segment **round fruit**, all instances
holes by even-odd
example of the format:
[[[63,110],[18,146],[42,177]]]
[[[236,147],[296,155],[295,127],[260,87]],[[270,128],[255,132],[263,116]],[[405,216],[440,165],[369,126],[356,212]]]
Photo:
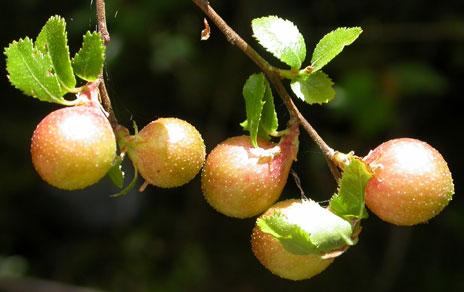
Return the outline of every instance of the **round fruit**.
[[[148,124],[136,135],[130,137],[127,147],[129,156],[144,179],[149,183],[156,186],[166,188],[178,187],[187,183],[193,179],[200,170],[204,162],[205,156],[205,146],[202,137],[195,127],[183,120],[175,118],[160,118]]]
[[[454,191],[452,176],[445,160],[438,151],[426,143],[415,139],[407,138],[389,140],[382,144],[368,154],[364,159],[370,166],[374,174],[366,186],[365,195],[366,205],[370,210],[384,221],[398,225],[413,225],[427,221],[442,211],[452,198]]]
[[[291,165],[297,154],[298,142],[298,127],[293,127],[289,134],[283,138],[278,145],[258,138],[259,147],[255,148],[251,144],[249,136],[240,136],[229,138],[215,147],[208,156],[202,174],[201,183],[204,196],[208,203],[220,213],[232,217],[243,218],[255,216],[263,212],[273,204],[279,197],[286,183]]]
[[[258,226],[254,226],[251,239],[252,251],[261,264],[274,274],[283,278],[291,280],[301,280],[308,279],[322,272],[333,262],[334,258],[324,258],[320,255],[315,254],[303,255],[298,255],[291,253],[284,248],[281,243],[270,234],[262,232]],[[296,207],[301,204],[301,200],[293,200],[280,201],[273,206],[260,217],[269,216],[278,211],[282,212],[284,215],[288,215]]]
[[[32,136],[31,151],[33,165],[38,173],[46,182],[60,189],[72,190],[85,188],[99,181],[111,167],[116,154],[116,143],[114,134],[110,124],[100,109],[93,106],[75,106],[57,110],[49,114],[39,123]]]

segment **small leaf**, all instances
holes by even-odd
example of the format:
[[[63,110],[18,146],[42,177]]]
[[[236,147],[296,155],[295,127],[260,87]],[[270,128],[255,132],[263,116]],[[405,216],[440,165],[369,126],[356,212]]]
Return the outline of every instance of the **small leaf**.
[[[345,167],[340,181],[338,193],[333,196],[330,201],[329,208],[335,214],[348,220],[367,218],[368,215],[365,206],[364,198],[365,188],[369,179],[373,176],[364,162],[352,156],[350,164]]]
[[[299,78],[291,82],[291,88],[295,95],[304,101],[309,104],[318,104],[327,103],[332,100],[335,96],[335,91],[333,87],[333,82],[325,73],[321,71],[317,71],[304,78]]]
[[[278,211],[269,216],[263,216],[257,220],[257,224],[262,232],[270,234],[282,244],[285,249],[292,253],[301,255],[308,254],[317,254],[322,255],[347,246],[353,245],[354,243],[351,237],[353,231],[350,223],[328,210],[322,207],[316,202],[309,200],[303,200],[299,203],[295,203],[289,206],[284,212]]]
[[[26,37],[25,39],[13,42],[4,50],[7,57],[6,63],[9,80],[14,87],[20,90],[25,94],[39,99],[43,101],[65,104],[69,103],[62,97],[65,92],[62,88],[56,74],[51,60],[49,55],[45,54],[33,47],[33,41]]]
[[[264,131],[263,135],[265,139],[267,135],[272,134],[276,132],[278,128],[278,119],[277,114],[275,108],[274,99],[271,88],[269,83],[266,78],[265,85],[266,83],[266,88],[263,100],[264,102],[260,124],[260,128]]]
[[[46,23],[39,34],[35,43],[38,50],[39,50],[44,54],[48,54],[51,60],[56,74],[62,85],[66,91],[70,91],[76,86],[76,81],[71,64],[67,39],[66,24],[64,19],[59,16],[52,16]]]
[[[137,180],[138,176],[138,172],[137,169],[133,163],[134,171],[134,176],[130,183],[123,189],[117,193],[111,195],[111,197],[116,198],[122,197],[126,195],[135,187]]]
[[[262,73],[251,75],[245,83],[243,90],[243,94],[245,99],[246,105],[247,119],[240,124],[245,130],[250,132],[250,136],[251,142],[254,147],[258,147],[257,140],[257,136],[269,140],[271,135],[275,135],[278,127],[278,120],[271,88],[269,82]]]
[[[87,32],[84,36],[82,48],[76,54],[73,59],[72,64],[76,75],[82,79],[91,82],[97,80],[102,71],[104,65],[105,53],[105,47],[101,35],[97,32]]]
[[[338,28],[325,35],[317,44],[312,56],[311,63],[313,68],[313,72],[319,70],[332,60],[336,56],[343,50],[345,46],[349,45],[355,41],[362,32],[362,29],[359,27],[354,27],[350,28]]]
[[[296,26],[292,22],[280,18],[276,16],[266,16],[268,17],[257,18],[252,20],[252,28],[254,36],[263,47],[277,58],[288,65],[293,69],[299,69],[304,61],[306,54],[306,48],[303,36],[301,34]]]
[[[257,138],[261,117],[262,112],[264,104],[263,98],[265,94],[266,88],[266,79],[262,73],[258,73],[250,76],[245,83],[243,89],[243,95],[245,99],[247,120],[246,126],[250,134],[251,142],[254,147],[258,147]]]
[[[317,247],[311,242],[310,235],[303,230],[298,225],[288,224],[285,216],[281,212],[276,212],[272,215],[257,219],[257,224],[261,231],[272,235],[283,245],[285,249],[294,254],[300,255],[315,254],[321,254]]]
[[[113,163],[113,164],[110,170],[109,170],[107,174],[109,178],[110,178],[114,185],[120,189],[122,189],[124,184],[124,178],[125,174],[122,170],[122,165],[123,159],[121,156],[117,156]]]

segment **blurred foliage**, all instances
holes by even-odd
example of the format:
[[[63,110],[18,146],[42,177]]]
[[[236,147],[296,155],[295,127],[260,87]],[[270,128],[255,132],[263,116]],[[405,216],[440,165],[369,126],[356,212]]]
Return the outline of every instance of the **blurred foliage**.
[[[257,47],[251,35],[250,20],[255,17],[274,14],[297,23],[310,48],[326,33],[338,26],[361,26],[364,32],[356,43],[348,48],[325,69],[337,85],[337,98],[328,106],[309,106],[295,99],[297,104],[331,146],[342,151],[354,150],[361,156],[381,142],[394,137],[409,136],[425,140],[438,149],[447,160],[454,175],[456,190],[455,198],[441,215],[427,224],[411,228],[400,228],[388,225],[373,216],[366,220],[359,243],[340,258],[325,272],[309,281],[293,282],[282,280],[263,269],[251,253],[249,239],[254,220],[227,219],[210,208],[202,197],[198,178],[182,188],[165,190],[150,187],[143,193],[132,192],[119,200],[108,197],[116,191],[107,180],[84,191],[66,192],[53,189],[39,179],[30,163],[29,144],[34,127],[48,112],[59,107],[28,98],[10,86],[4,73],[1,78],[0,151],[0,288],[7,277],[29,277],[110,291],[339,291],[346,289],[360,291],[464,291],[461,248],[464,244],[464,204],[461,192],[464,142],[459,135],[463,132],[461,79],[464,71],[464,3],[455,0],[425,4],[419,0],[391,1],[252,1],[234,1],[211,1],[215,8],[251,45]],[[229,44],[216,28],[212,27],[211,39],[200,43],[203,15],[190,1],[172,0],[108,0],[107,5],[108,24],[112,39],[109,46],[106,71],[109,91],[120,122],[130,127],[133,119],[141,127],[156,117],[175,116],[188,120],[200,130],[209,150],[226,137],[243,134],[239,124],[245,116],[241,87],[248,76],[259,70],[240,51]],[[50,15],[61,14],[68,23],[71,52],[77,51],[86,30],[95,28],[94,1],[62,1],[16,0],[2,3],[0,39],[3,48],[13,40],[28,35],[36,35]],[[316,200],[327,200],[336,188],[322,156],[306,135],[302,133],[299,158],[294,168],[301,179],[304,192]],[[296,185],[291,178],[282,198],[299,196]],[[282,125],[287,117],[284,106],[275,98]],[[0,67],[5,68],[4,58],[0,58]]]

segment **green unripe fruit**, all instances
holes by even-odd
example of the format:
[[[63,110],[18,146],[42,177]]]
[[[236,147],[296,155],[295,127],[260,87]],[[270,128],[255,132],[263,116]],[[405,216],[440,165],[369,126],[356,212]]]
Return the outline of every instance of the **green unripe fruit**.
[[[160,118],[148,124],[137,134],[128,138],[127,148],[129,157],[134,163],[143,178],[149,183],[158,187],[167,188],[177,187],[185,184],[192,180],[200,170],[204,162],[205,156],[205,146],[202,137],[195,127],[183,120],[175,118]]]
[[[208,156],[202,174],[201,183],[204,196],[208,203],[219,212],[225,215],[238,218],[243,218],[255,216],[265,211],[279,198],[286,183],[291,166],[297,155],[298,143],[298,126],[293,126],[278,145],[258,138],[258,147],[252,147],[249,136],[241,136],[229,138],[215,147]]]
[[[294,254],[286,250],[281,243],[270,234],[262,232],[258,226],[255,226],[252,233],[251,240],[252,251],[261,264],[274,274],[283,278],[291,280],[301,280],[308,279],[322,272],[333,262],[334,258],[324,258],[319,254],[300,255]],[[274,212],[278,211],[287,216],[292,217],[290,213],[296,210],[301,204],[301,200],[286,200],[277,203],[259,217],[271,216]]]
[[[114,134],[110,124],[100,109],[91,105],[87,106],[77,106],[60,109],[49,114],[39,123],[32,136],[31,151],[33,165],[40,176],[51,185],[61,189],[70,190],[82,189],[99,181],[111,167],[116,154],[116,143]]]
[[[438,151],[426,143],[415,139],[407,138],[389,140],[382,144],[368,154],[364,159],[370,166],[374,174],[372,178],[367,184],[365,192],[365,201],[368,208],[384,221],[398,225],[413,225],[426,222],[442,211],[452,198],[454,187],[451,173],[445,160]]]

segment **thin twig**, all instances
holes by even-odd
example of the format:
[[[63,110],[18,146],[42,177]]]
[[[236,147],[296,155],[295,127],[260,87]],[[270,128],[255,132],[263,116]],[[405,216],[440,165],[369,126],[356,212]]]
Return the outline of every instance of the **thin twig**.
[[[101,101],[104,108],[108,114],[108,119],[113,129],[116,130],[118,126],[118,122],[113,110],[110,98],[107,91],[106,87],[103,72],[99,78],[99,89]],[[105,4],[105,0],[96,0],[96,11],[98,31],[99,31],[103,39],[105,46],[107,46],[110,41],[110,37],[109,33],[107,29],[106,19]]]
[[[98,29],[101,34],[105,44],[106,46],[110,41],[110,37],[109,33],[107,29],[106,17],[105,2],[104,0],[96,0],[96,7],[97,21]]]
[[[335,151],[323,140],[317,132],[301,113],[293,102],[291,97],[282,82],[281,70],[271,65],[260,55],[227,24],[214,9],[210,5],[208,0],[192,0],[205,14],[220,30],[231,44],[237,47],[244,53],[262,70],[274,87],[286,106],[290,114],[290,120],[297,120],[303,127],[308,134],[321,150],[333,175],[337,181],[340,177],[340,173],[333,159]]]

